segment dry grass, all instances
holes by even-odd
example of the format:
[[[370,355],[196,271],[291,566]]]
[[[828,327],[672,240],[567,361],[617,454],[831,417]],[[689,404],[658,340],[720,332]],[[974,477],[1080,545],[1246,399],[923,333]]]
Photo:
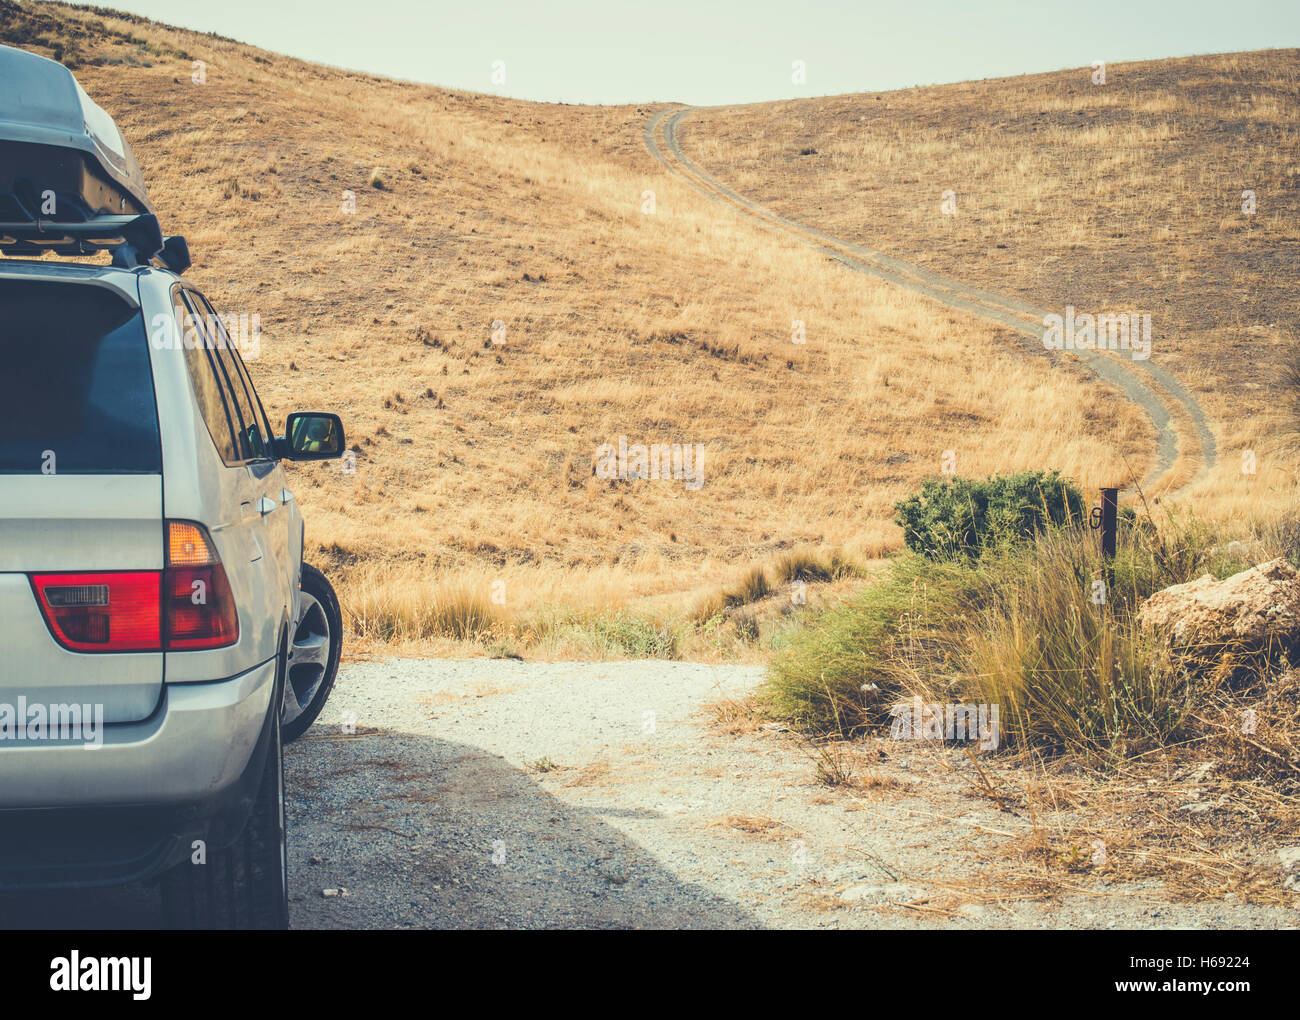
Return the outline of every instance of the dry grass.
[[[1014,779],[999,770],[1016,807],[1031,814],[1035,825],[1026,837],[1003,844],[996,853],[1009,867],[1015,884],[1035,883],[1040,892],[1061,892],[1081,875],[1119,883],[1156,879],[1176,899],[1217,900],[1231,895],[1244,902],[1291,905],[1295,894],[1284,887],[1281,866],[1272,847],[1290,840],[1300,824],[1300,798],[1271,785],[1261,772],[1254,779],[1232,774],[1236,765],[1208,756],[1205,747],[1179,749],[1166,755],[1128,762],[1114,772],[1101,777],[1023,769]],[[1261,753],[1234,763],[1249,761],[1273,771]],[[1219,748],[1209,747],[1208,754],[1219,755]]]
[[[845,810],[881,799],[907,798],[909,812],[928,819],[927,824],[967,826],[987,839],[963,841],[965,860],[979,862],[979,882],[953,881],[938,873],[914,876],[936,891],[920,902],[940,911],[953,911],[967,903],[1003,906],[1019,901],[1050,901],[1078,893],[1104,900],[1109,895],[1141,896],[1132,883],[1154,882],[1152,900],[1222,901],[1293,906],[1296,894],[1287,888],[1275,846],[1292,842],[1300,823],[1300,785],[1278,783],[1279,774],[1300,763],[1294,744],[1297,705],[1292,699],[1286,718],[1278,718],[1268,734],[1260,727],[1261,749],[1239,751],[1231,735],[1207,732],[1205,740],[1131,761],[1103,774],[1079,769],[1073,761],[1043,762],[1034,755],[979,757],[935,743],[907,743],[910,768],[907,781],[891,775],[889,764],[877,765],[877,746],[855,742],[840,743],[833,752],[840,770],[863,777],[857,782],[826,783]],[[935,795],[913,802],[924,789],[948,785],[944,777],[956,778],[973,798],[997,806],[1006,828],[982,819],[928,814],[925,808]],[[1290,766],[1277,764],[1275,741],[1289,748]]]
[[[608,761],[602,759],[590,763],[582,767],[573,778],[568,781],[565,785],[572,787],[601,785],[610,781],[612,767]]]
[[[766,816],[750,814],[730,814],[707,824],[707,828],[726,828],[761,838],[781,841],[790,838],[793,831],[790,827],[776,819]]]
[[[964,475],[1050,465],[1092,486],[1122,458],[1146,464],[1152,431],[1130,405],[1085,377],[1021,355],[999,331],[916,297],[862,279],[713,205],[662,171],[644,151],[640,133],[652,107],[565,107],[466,94],[313,65],[223,39],[78,9],[29,4],[60,24],[46,36],[77,40],[82,84],[119,122],[140,158],[167,231],[185,233],[197,263],[189,275],[223,311],[257,313],[263,326],[261,360],[252,368],[271,416],[309,405],[342,412],[357,462],[354,475],[334,464],[294,469],[292,481],[309,520],[308,556],[335,578],[362,651],[385,647],[425,652],[491,633],[534,654],[631,654],[625,645],[580,627],[548,642],[539,617],[624,609],[657,622],[680,621],[724,579],[802,548],[835,549],[843,564],[868,562],[899,546],[890,508],[955,449]],[[701,443],[706,484],[695,492],[679,481],[604,481],[593,476],[595,450],[624,436],[633,442]],[[756,622],[743,622],[723,641],[710,637],[690,651],[699,657],[755,655]],[[192,83],[192,61],[206,63],[206,85]],[[793,321],[806,322],[807,343],[792,344]],[[656,193],[655,213],[641,212],[645,190]],[[505,603],[492,601],[496,581],[505,582]]]
[[[542,757],[526,764],[528,771],[535,773],[543,774],[553,772],[563,768],[548,757]]]
[[[704,706],[705,712],[711,716],[711,720],[715,728],[724,735],[735,736],[753,733],[759,730],[764,722],[764,716],[755,698],[751,694],[738,699],[727,698]]]

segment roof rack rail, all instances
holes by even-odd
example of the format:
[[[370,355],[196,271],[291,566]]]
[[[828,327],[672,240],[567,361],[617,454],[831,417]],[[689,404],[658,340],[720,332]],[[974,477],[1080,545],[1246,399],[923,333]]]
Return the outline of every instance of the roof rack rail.
[[[103,251],[112,251],[114,265],[130,268],[149,264],[153,259],[175,272],[180,273],[190,266],[188,247],[183,237],[163,237],[156,216],[151,213],[133,215],[101,215],[84,221],[66,222],[42,219],[14,222],[0,222],[0,252],[6,255],[38,255],[46,251],[61,255],[83,256]]]

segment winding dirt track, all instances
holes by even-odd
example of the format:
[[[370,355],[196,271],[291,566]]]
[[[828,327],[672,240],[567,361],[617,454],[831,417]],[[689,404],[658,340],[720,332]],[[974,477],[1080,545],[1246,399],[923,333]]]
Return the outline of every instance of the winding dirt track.
[[[649,119],[644,129],[645,146],[659,163],[705,196],[728,205],[777,232],[804,242],[854,271],[882,280],[1014,330],[1041,353],[1047,310],[957,281],[880,252],[836,237],[780,215],[734,191],[691,160],[680,147],[680,125],[696,108],[660,110]],[[1141,485],[1150,492],[1172,481],[1176,463],[1184,456],[1199,460],[1199,470],[1185,485],[1209,472],[1217,461],[1216,443],[1205,414],[1196,399],[1168,371],[1150,361],[1133,361],[1108,352],[1081,350],[1072,353],[1098,377],[1116,386],[1149,417],[1158,435],[1153,467]]]

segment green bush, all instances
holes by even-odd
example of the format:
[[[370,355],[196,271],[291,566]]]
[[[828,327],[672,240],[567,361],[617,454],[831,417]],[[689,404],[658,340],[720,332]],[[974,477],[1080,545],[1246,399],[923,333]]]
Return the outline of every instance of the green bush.
[[[1081,490],[1058,473],[1037,471],[977,480],[956,477],[950,480],[928,479],[920,492],[896,504],[896,521],[903,529],[907,548],[930,559],[977,558],[989,549],[1036,537],[1050,525],[1081,524],[1087,515]]]

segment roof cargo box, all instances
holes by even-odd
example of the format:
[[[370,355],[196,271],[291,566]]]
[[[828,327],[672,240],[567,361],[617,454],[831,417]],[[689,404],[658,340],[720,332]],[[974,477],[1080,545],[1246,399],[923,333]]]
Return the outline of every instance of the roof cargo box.
[[[0,224],[44,219],[67,223],[83,222],[104,215],[120,216],[153,213],[141,171],[129,146],[113,119],[87,96],[68,69],[56,62],[14,47],[0,46]]]

